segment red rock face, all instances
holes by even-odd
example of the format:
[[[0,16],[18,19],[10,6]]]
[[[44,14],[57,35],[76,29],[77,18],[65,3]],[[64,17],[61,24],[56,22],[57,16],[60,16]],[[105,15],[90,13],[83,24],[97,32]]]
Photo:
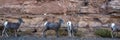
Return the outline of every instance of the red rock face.
[[[21,11],[28,13],[37,14],[52,13],[67,13],[71,12],[80,13],[98,13],[105,12],[101,10],[101,6],[105,3],[105,0],[98,0],[100,1],[96,0],[88,0],[88,5],[87,6],[83,6],[83,5],[85,1],[81,0],[56,0],[58,1],[54,0],[49,0],[47,3],[46,1],[44,2],[38,1],[38,2],[35,0],[2,0],[1,2],[0,0],[0,5],[2,5],[1,9],[2,7],[6,7],[7,5],[7,8],[11,8],[11,7],[16,9],[20,8],[20,10],[23,10]],[[112,3],[118,3],[116,2],[112,1],[110,3],[114,2]],[[115,6],[119,9],[118,7],[120,6]],[[111,5],[113,4],[109,4]],[[114,6],[110,6],[112,7]],[[17,7],[19,8],[16,8]]]
[[[41,1],[35,0],[0,0],[0,24],[2,24],[5,20],[15,19],[19,17],[22,17],[25,21],[26,22],[22,27],[26,26],[29,27],[29,26],[31,27],[31,25],[35,25],[33,26],[32,26],[33,28],[36,24],[37,25],[37,23],[41,25],[37,26],[37,27],[43,27],[44,19],[52,21],[58,22],[58,18],[62,18],[66,21],[65,22],[69,20],[73,21],[74,22],[80,24],[77,26],[81,27],[84,27],[89,26],[93,27],[102,26],[100,25],[105,24],[113,22],[119,22],[120,18],[120,13],[119,15],[120,11],[119,11],[120,9],[119,8],[120,4],[119,6],[120,1],[119,0],[115,0],[108,2],[108,7],[105,3],[108,1],[104,0],[88,0],[88,3],[85,7],[85,1],[83,0],[44,0],[46,1],[42,0],[44,1],[40,0]],[[101,21],[95,21],[94,18],[97,18]],[[55,17],[55,19],[51,19],[54,17]],[[63,14],[67,14],[68,15],[63,15]],[[11,20],[13,21],[15,20]]]
[[[93,2],[89,2],[89,6],[88,4],[87,8],[83,8],[85,7],[81,5],[85,4],[84,3],[84,1],[74,0],[62,0],[56,1],[52,0],[54,1],[50,0],[47,2],[46,1],[41,3],[41,1],[38,1],[38,2],[35,0],[11,0],[7,1],[9,0],[3,0],[5,1],[0,1],[0,4],[4,6],[4,5],[7,6],[8,6],[8,8],[12,6],[14,9],[16,5],[18,7],[19,7],[25,11],[23,12],[35,14],[49,13],[64,13],[73,12],[80,13],[78,12],[87,13],[99,13],[99,8],[96,8],[91,5],[92,3]],[[96,5],[98,5],[97,3]],[[91,7],[90,8],[90,6],[91,6]],[[83,11],[80,11],[81,10]]]
[[[76,25],[74,26],[78,26],[78,31],[81,31],[86,33],[84,35],[87,35],[86,32],[88,32],[89,35],[91,33],[87,31],[94,30],[92,28],[96,27],[100,28],[98,27],[108,27],[111,22],[114,22],[119,24],[120,22],[120,13],[119,8],[120,4],[119,6],[120,1],[119,0],[115,0],[108,2],[108,3],[106,6],[107,1],[105,0],[86,0],[88,1],[82,0],[0,0],[0,28],[1,28],[3,23],[4,23],[5,20],[7,20],[11,22],[16,22],[18,21],[17,18],[22,17],[25,22],[26,23],[22,24],[20,28],[19,28],[21,31],[30,32],[34,31],[34,29],[37,29],[38,32],[37,33],[41,35],[42,29],[45,26],[43,26],[45,21],[56,22],[58,22],[58,19],[61,18],[64,20],[64,24],[62,24],[62,27],[66,27],[66,22],[70,20],[74,24]],[[87,6],[86,4],[85,6],[85,2],[88,2]],[[65,14],[67,15],[64,15]],[[90,27],[90,30],[89,29]]]

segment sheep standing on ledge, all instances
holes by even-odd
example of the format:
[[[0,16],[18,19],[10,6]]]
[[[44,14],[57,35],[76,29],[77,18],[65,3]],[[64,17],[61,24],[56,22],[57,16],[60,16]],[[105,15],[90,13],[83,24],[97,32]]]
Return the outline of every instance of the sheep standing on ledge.
[[[6,31],[9,29],[10,29],[14,30],[15,34],[16,37],[17,35],[17,30],[20,26],[22,22],[23,23],[25,22],[21,19],[23,18],[19,18],[17,23],[13,23],[11,22],[5,21],[3,25],[4,25],[4,28],[2,32],[2,36],[4,36],[4,32],[5,34],[8,38],[8,35]]]
[[[111,27],[110,25],[112,31],[111,34],[112,38],[114,37],[113,34],[114,36],[114,32],[116,37],[117,35],[120,30],[120,26],[115,24],[116,23],[111,23]]]
[[[73,36],[72,24],[71,21],[68,21],[67,24],[67,28],[68,34],[70,37]]]
[[[58,32],[59,28],[60,29],[62,22],[63,24],[63,19],[59,19],[59,22],[55,23],[57,22],[52,22],[46,21],[44,24],[45,28],[43,30],[43,37],[46,37],[45,33],[46,34],[45,32],[48,30],[54,30],[56,33],[56,37],[59,37]]]

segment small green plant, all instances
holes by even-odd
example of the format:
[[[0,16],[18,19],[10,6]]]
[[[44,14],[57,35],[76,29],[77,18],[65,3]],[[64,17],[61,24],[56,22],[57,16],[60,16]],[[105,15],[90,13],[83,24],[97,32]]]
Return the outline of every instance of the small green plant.
[[[82,33],[81,31],[77,31],[74,35],[78,37],[81,37]]]
[[[60,29],[59,31],[59,35],[62,36],[67,36],[68,35],[67,31],[64,30],[66,29]]]
[[[95,35],[103,37],[111,37],[111,31],[110,31],[106,29],[99,29],[95,30]]]
[[[67,30],[63,29],[60,29],[59,32],[60,36],[68,36],[68,34]],[[82,32],[78,31],[74,33],[74,36],[80,37]]]

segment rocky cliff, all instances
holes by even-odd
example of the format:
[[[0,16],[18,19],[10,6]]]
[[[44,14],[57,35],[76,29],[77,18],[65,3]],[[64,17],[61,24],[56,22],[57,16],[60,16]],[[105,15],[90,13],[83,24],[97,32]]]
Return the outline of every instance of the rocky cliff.
[[[47,19],[51,21],[57,21],[58,18],[62,18],[66,21],[65,22],[68,20],[70,20],[75,24],[80,24],[77,26],[82,27],[87,27],[85,26],[94,27],[100,27],[105,24],[106,24],[113,22],[120,23],[120,0],[0,0],[0,24],[3,24],[4,21],[7,20],[14,22],[18,21],[16,19],[20,17],[22,17],[24,19],[25,23],[26,24],[22,24],[24,25],[20,27],[22,28],[23,27],[28,27],[29,30],[29,27],[34,27],[32,28],[38,27],[42,27],[45,20]],[[55,17],[54,19],[52,18]],[[107,26],[109,25],[105,25]]]

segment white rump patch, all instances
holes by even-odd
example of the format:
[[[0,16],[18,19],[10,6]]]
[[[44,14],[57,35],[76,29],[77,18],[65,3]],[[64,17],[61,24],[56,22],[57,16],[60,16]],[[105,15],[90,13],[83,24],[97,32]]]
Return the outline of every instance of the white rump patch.
[[[5,28],[8,23],[8,21],[5,21],[4,24]]]
[[[48,23],[47,20],[44,24],[44,26]]]
[[[67,25],[71,26],[71,21],[69,21],[68,20]]]
[[[68,21],[67,23],[67,27],[70,29],[72,29],[71,25],[72,27],[71,21]]]
[[[113,29],[115,25],[115,23],[112,23],[111,26]]]

